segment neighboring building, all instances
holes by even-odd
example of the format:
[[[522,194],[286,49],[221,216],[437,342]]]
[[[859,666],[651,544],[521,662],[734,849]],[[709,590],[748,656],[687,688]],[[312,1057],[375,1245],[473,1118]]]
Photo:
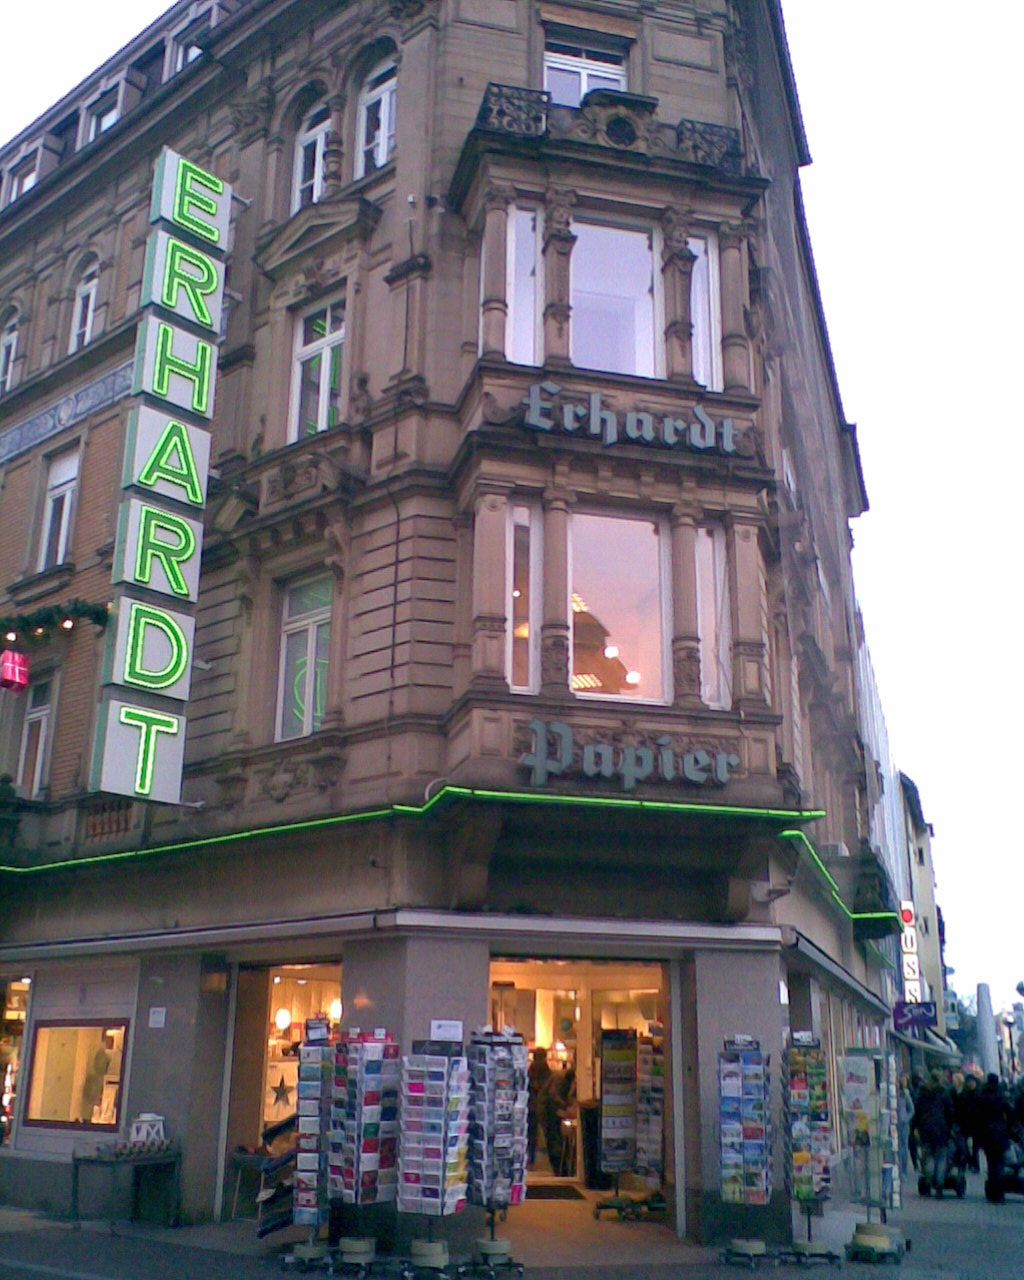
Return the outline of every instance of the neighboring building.
[[[936,1003],[938,1016],[937,1034],[944,1038],[946,1034],[944,960],[944,929],[941,914],[936,902],[936,886],[931,847],[934,828],[925,820],[917,785],[902,772],[899,777],[904,803],[906,830],[906,856],[912,898],[916,906],[919,959],[923,986],[922,998]]]
[[[835,1064],[846,1046],[883,1046],[889,1012],[885,942],[898,926],[862,736],[849,522],[867,508],[855,436],[837,394],[797,174],[808,158],[777,0],[659,6],[495,0],[273,1],[178,5],[3,149],[0,224],[0,613],[32,665],[30,687],[0,699],[0,752],[17,794],[0,795],[5,924],[0,952],[13,1132],[0,1149],[0,1192],[13,1203],[66,1207],[71,1151],[83,1135],[120,1133],[139,1111],[157,1111],[183,1145],[186,1216],[202,1220],[230,1206],[231,1153],[288,1112],[297,1028],[313,1011],[418,1039],[436,1018],[513,1023],[576,1075],[583,1109],[599,1094],[602,1028],[665,1026],[669,1081],[663,1137],[666,1194],[677,1230],[701,1238],[790,1230],[778,1123],[774,1196],[763,1209],[721,1202],[717,1054],[728,1036],[754,1035],[777,1063],[790,1030],[815,1031]],[[89,791],[116,531],[155,160],[166,145],[235,188],[181,806]]]

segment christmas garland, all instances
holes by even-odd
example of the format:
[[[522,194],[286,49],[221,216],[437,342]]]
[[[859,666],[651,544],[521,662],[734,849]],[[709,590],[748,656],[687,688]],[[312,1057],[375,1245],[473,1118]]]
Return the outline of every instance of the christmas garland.
[[[109,618],[108,605],[76,599],[67,604],[46,606],[28,613],[0,616],[0,642],[6,644],[43,643],[57,635],[70,633],[78,621],[88,621],[101,630],[106,627]]]

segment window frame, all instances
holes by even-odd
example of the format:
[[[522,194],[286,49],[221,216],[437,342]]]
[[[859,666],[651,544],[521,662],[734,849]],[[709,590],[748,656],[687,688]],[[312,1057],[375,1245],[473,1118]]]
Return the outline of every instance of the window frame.
[[[20,316],[16,308],[12,308],[0,331],[0,398],[13,388],[18,344]]]
[[[568,691],[572,697],[585,701],[607,701],[617,704],[625,703],[654,706],[671,706],[674,699],[671,656],[672,644],[673,578],[672,574],[670,525],[667,517],[659,512],[643,512],[603,508],[599,505],[582,504],[570,513],[567,525],[567,544],[566,551],[567,585],[566,609],[569,622],[569,667],[567,673]],[[596,516],[604,519],[636,521],[655,525],[658,530],[658,575],[661,616],[661,696],[656,698],[601,692],[589,692],[573,689],[572,684],[575,635],[575,612],[572,606],[574,591],[574,522],[580,516]]]
[[[293,215],[303,208],[320,202],[323,198],[325,153],[328,136],[331,130],[331,118],[330,109],[325,98],[319,98],[303,116],[295,141],[293,165],[291,211]],[[308,202],[302,201],[302,176],[304,153],[311,144],[314,149],[314,161],[311,196]],[[321,111],[326,112],[324,119],[315,125],[308,124],[312,117]]]
[[[581,32],[576,37],[568,36],[562,38],[550,33],[544,41],[542,82],[544,90],[553,94],[549,84],[548,72],[553,69],[577,72],[580,76],[581,91],[579,104],[560,103],[552,97],[552,105],[578,109],[589,92],[593,91],[589,85],[590,76],[613,79],[613,70],[617,68],[621,82],[614,91],[628,92],[628,47],[618,47],[612,40],[604,41],[590,33]],[[595,53],[603,53],[618,59],[617,63],[603,62],[590,56]],[[551,46],[560,46],[564,49],[577,49],[578,53],[563,52]],[[595,86],[606,90],[608,86]]]
[[[544,357],[544,333],[545,281],[543,243],[544,234],[543,209],[540,205],[524,201],[516,201],[507,209],[506,230],[505,296],[506,302],[505,357],[512,363],[533,367],[542,366]],[[535,218],[533,238],[533,259],[534,279],[533,292],[532,359],[527,361],[519,358],[521,353],[514,348],[514,337],[520,309],[524,303],[516,295],[516,265],[518,233],[516,217],[520,214]],[[481,268],[481,350],[482,342],[484,273]]]
[[[131,1020],[123,1015],[111,1018],[41,1019],[32,1024],[31,1052],[27,1063],[26,1080],[23,1088],[18,1085],[21,1096],[20,1121],[21,1125],[32,1128],[84,1132],[116,1133],[121,1129],[123,1122],[122,1105],[124,1101],[129,1049]],[[37,1060],[39,1030],[63,1028],[92,1028],[120,1028],[123,1033],[122,1060],[115,1105],[116,1121],[112,1124],[94,1124],[82,1122],[31,1119],[28,1114]]]
[[[719,247],[717,234],[711,228],[697,227],[687,238],[687,246],[700,258],[700,254],[694,247],[694,241],[704,241],[707,266],[707,333],[706,337],[708,366],[706,371],[698,370],[696,356],[696,340],[691,343],[691,366],[694,379],[706,386],[708,390],[718,392],[724,390],[724,379],[722,353],[722,326]],[[696,277],[691,282],[690,303],[694,340],[698,332],[695,291]],[[707,372],[708,381],[702,381],[701,372]]]
[[[734,647],[732,617],[732,589],[729,541],[723,524],[716,522],[698,525],[694,554],[695,558],[696,603],[698,624],[698,643],[700,658],[700,696],[702,702],[708,709],[730,711],[734,702],[732,660]],[[701,624],[706,586],[702,557],[702,537],[710,536],[711,571],[716,623],[714,635],[717,672],[717,696],[713,699],[708,695],[712,692],[706,658],[712,645],[712,638],[705,639]],[[718,581],[723,583],[722,599],[719,598]]]
[[[542,511],[536,502],[529,500],[517,500],[509,498],[506,525],[505,560],[505,602],[506,618],[505,671],[510,692],[520,695],[534,695],[540,692],[540,646],[543,612],[544,552]],[[528,512],[529,544],[529,603],[527,621],[528,629],[528,679],[525,685],[517,685],[513,679],[514,611],[513,607],[514,577],[514,543],[515,517],[517,509]]]
[[[75,288],[69,338],[68,355],[74,354],[92,342],[97,300],[99,277],[99,262],[94,256],[81,273]],[[84,323],[79,323],[83,304],[85,308]]]
[[[31,800],[38,799],[48,785],[54,711],[57,691],[57,674],[53,670],[36,674],[25,693],[26,700],[21,723],[15,785]],[[28,785],[24,777],[30,727],[35,723],[41,724],[40,734],[35,763],[35,776]],[[44,684],[49,685],[47,702],[40,708],[32,708],[31,703],[32,691]]]
[[[569,292],[570,315],[569,322],[569,352],[573,367],[595,373],[623,373],[627,376],[639,377],[661,381],[666,376],[665,323],[664,290],[660,264],[663,241],[661,230],[656,224],[640,219],[621,218],[603,219],[584,210],[581,215],[572,219],[571,229],[577,240],[570,255]],[[573,354],[574,328],[572,313],[574,309],[574,263],[577,259],[580,227],[591,226],[607,230],[630,232],[647,236],[650,250],[652,310],[651,337],[652,373],[604,369],[594,369],[587,365],[577,364]]]
[[[71,539],[71,529],[80,474],[80,450],[77,443],[69,448],[49,456],[46,460],[46,486],[43,498],[43,510],[37,568],[40,573],[57,568],[66,563]],[[67,495],[68,499],[61,508],[57,548],[57,558],[51,563],[47,563],[47,550],[51,535],[53,511],[56,500]],[[60,460],[73,457],[75,465],[74,474],[67,479],[53,483],[50,478],[54,465]]]
[[[36,186],[40,178],[39,167],[39,151],[34,151],[11,166],[8,172],[9,176],[6,204],[10,205]]]
[[[347,351],[348,303],[347,290],[338,293],[298,312],[294,320],[291,403],[288,436],[288,443],[292,444],[320,436],[344,422],[344,411],[347,407],[345,393],[345,376],[347,364]],[[319,355],[323,356],[340,344],[342,350],[341,357],[339,400],[339,423],[332,427],[325,424],[330,394],[330,376],[324,377],[324,369],[329,370],[330,360],[322,360],[317,413],[317,431],[310,433],[300,433],[300,417],[302,390],[301,368],[305,361]],[[342,321],[340,328],[308,344],[302,342],[303,328],[306,319],[320,311],[341,305]]]
[[[395,153],[397,142],[396,130],[397,114],[397,59],[393,53],[375,64],[364,78],[358,101],[357,122],[357,132],[353,176],[355,180],[370,176],[386,167]],[[366,131],[369,109],[378,101],[382,102],[380,131],[374,147],[373,168],[367,169],[367,146]],[[369,87],[373,81],[390,72],[385,81],[373,88]]]
[[[88,120],[85,141],[87,145],[100,137],[118,124],[122,117],[120,85],[102,92],[87,108]],[[107,124],[103,125],[102,120],[112,113],[114,118]]]
[[[328,665],[326,677],[329,681],[330,665],[330,633],[334,601],[335,585],[330,573],[313,573],[289,580],[280,585],[280,621],[278,631],[278,672],[275,702],[274,743],[298,742],[320,731],[320,726],[314,726],[316,665],[316,650],[319,631],[325,624],[328,630]],[[303,732],[286,738],[282,732],[282,716],[284,705],[288,636],[302,632],[306,633],[306,679]],[[327,605],[288,619],[288,599],[293,591],[321,580],[327,582],[330,588],[331,602]]]

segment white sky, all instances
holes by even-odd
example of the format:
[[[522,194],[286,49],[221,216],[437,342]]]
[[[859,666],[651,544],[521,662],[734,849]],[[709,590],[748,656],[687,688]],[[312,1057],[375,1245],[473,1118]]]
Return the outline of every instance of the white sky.
[[[919,785],[925,815],[934,825],[938,894],[947,920],[948,956],[961,995],[987,979],[997,1008],[1011,1000],[1024,971],[1021,921],[1024,899],[1011,720],[1021,712],[1021,672],[1009,663],[1006,644],[1022,626],[1011,547],[1020,543],[1015,484],[1024,464],[1016,391],[1021,363],[1017,300],[1024,292],[1016,196],[1020,189],[1013,123],[1019,116],[1020,51],[1024,46],[1024,6],[1016,0],[976,0],[968,9],[958,0],[782,0],[813,162],[803,175],[806,204],[845,411],[858,426],[871,511],[854,524],[857,582],[896,761]],[[0,55],[0,141],[7,141],[169,6],[148,0],[104,0],[101,6],[52,0],[43,7],[6,4]]]

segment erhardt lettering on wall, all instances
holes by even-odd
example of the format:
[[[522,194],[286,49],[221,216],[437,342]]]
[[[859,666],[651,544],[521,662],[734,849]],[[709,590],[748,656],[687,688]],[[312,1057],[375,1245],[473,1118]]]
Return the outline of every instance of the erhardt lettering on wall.
[[[546,381],[531,386],[523,402],[523,426],[535,431],[574,435],[599,441],[606,446],[623,443],[733,455],[737,453],[737,435],[732,418],[715,421],[701,405],[694,406],[691,418],[632,410],[622,414],[605,405],[600,392],[590,392],[582,401],[563,394],[563,389],[554,382]]]
[[[185,708],[190,692],[197,602],[211,445],[208,425],[213,413],[231,195],[226,183],[166,148],[158,159],[154,182],[132,390],[137,399],[127,424],[113,579],[115,585],[114,624],[108,631],[90,786],[94,790],[167,803],[179,803],[185,739]]]
[[[534,719],[527,726],[532,736],[532,749],[520,757],[519,764],[530,771],[530,784],[544,787],[552,778],[576,776],[592,779],[617,780],[624,791],[633,791],[640,782],[661,782],[694,787],[723,787],[741,763],[739,756],[723,751],[699,750],[681,753],[675,751],[672,739],[666,735],[656,738],[652,745],[617,745],[601,740],[579,744],[575,741],[572,727],[565,722]]]

